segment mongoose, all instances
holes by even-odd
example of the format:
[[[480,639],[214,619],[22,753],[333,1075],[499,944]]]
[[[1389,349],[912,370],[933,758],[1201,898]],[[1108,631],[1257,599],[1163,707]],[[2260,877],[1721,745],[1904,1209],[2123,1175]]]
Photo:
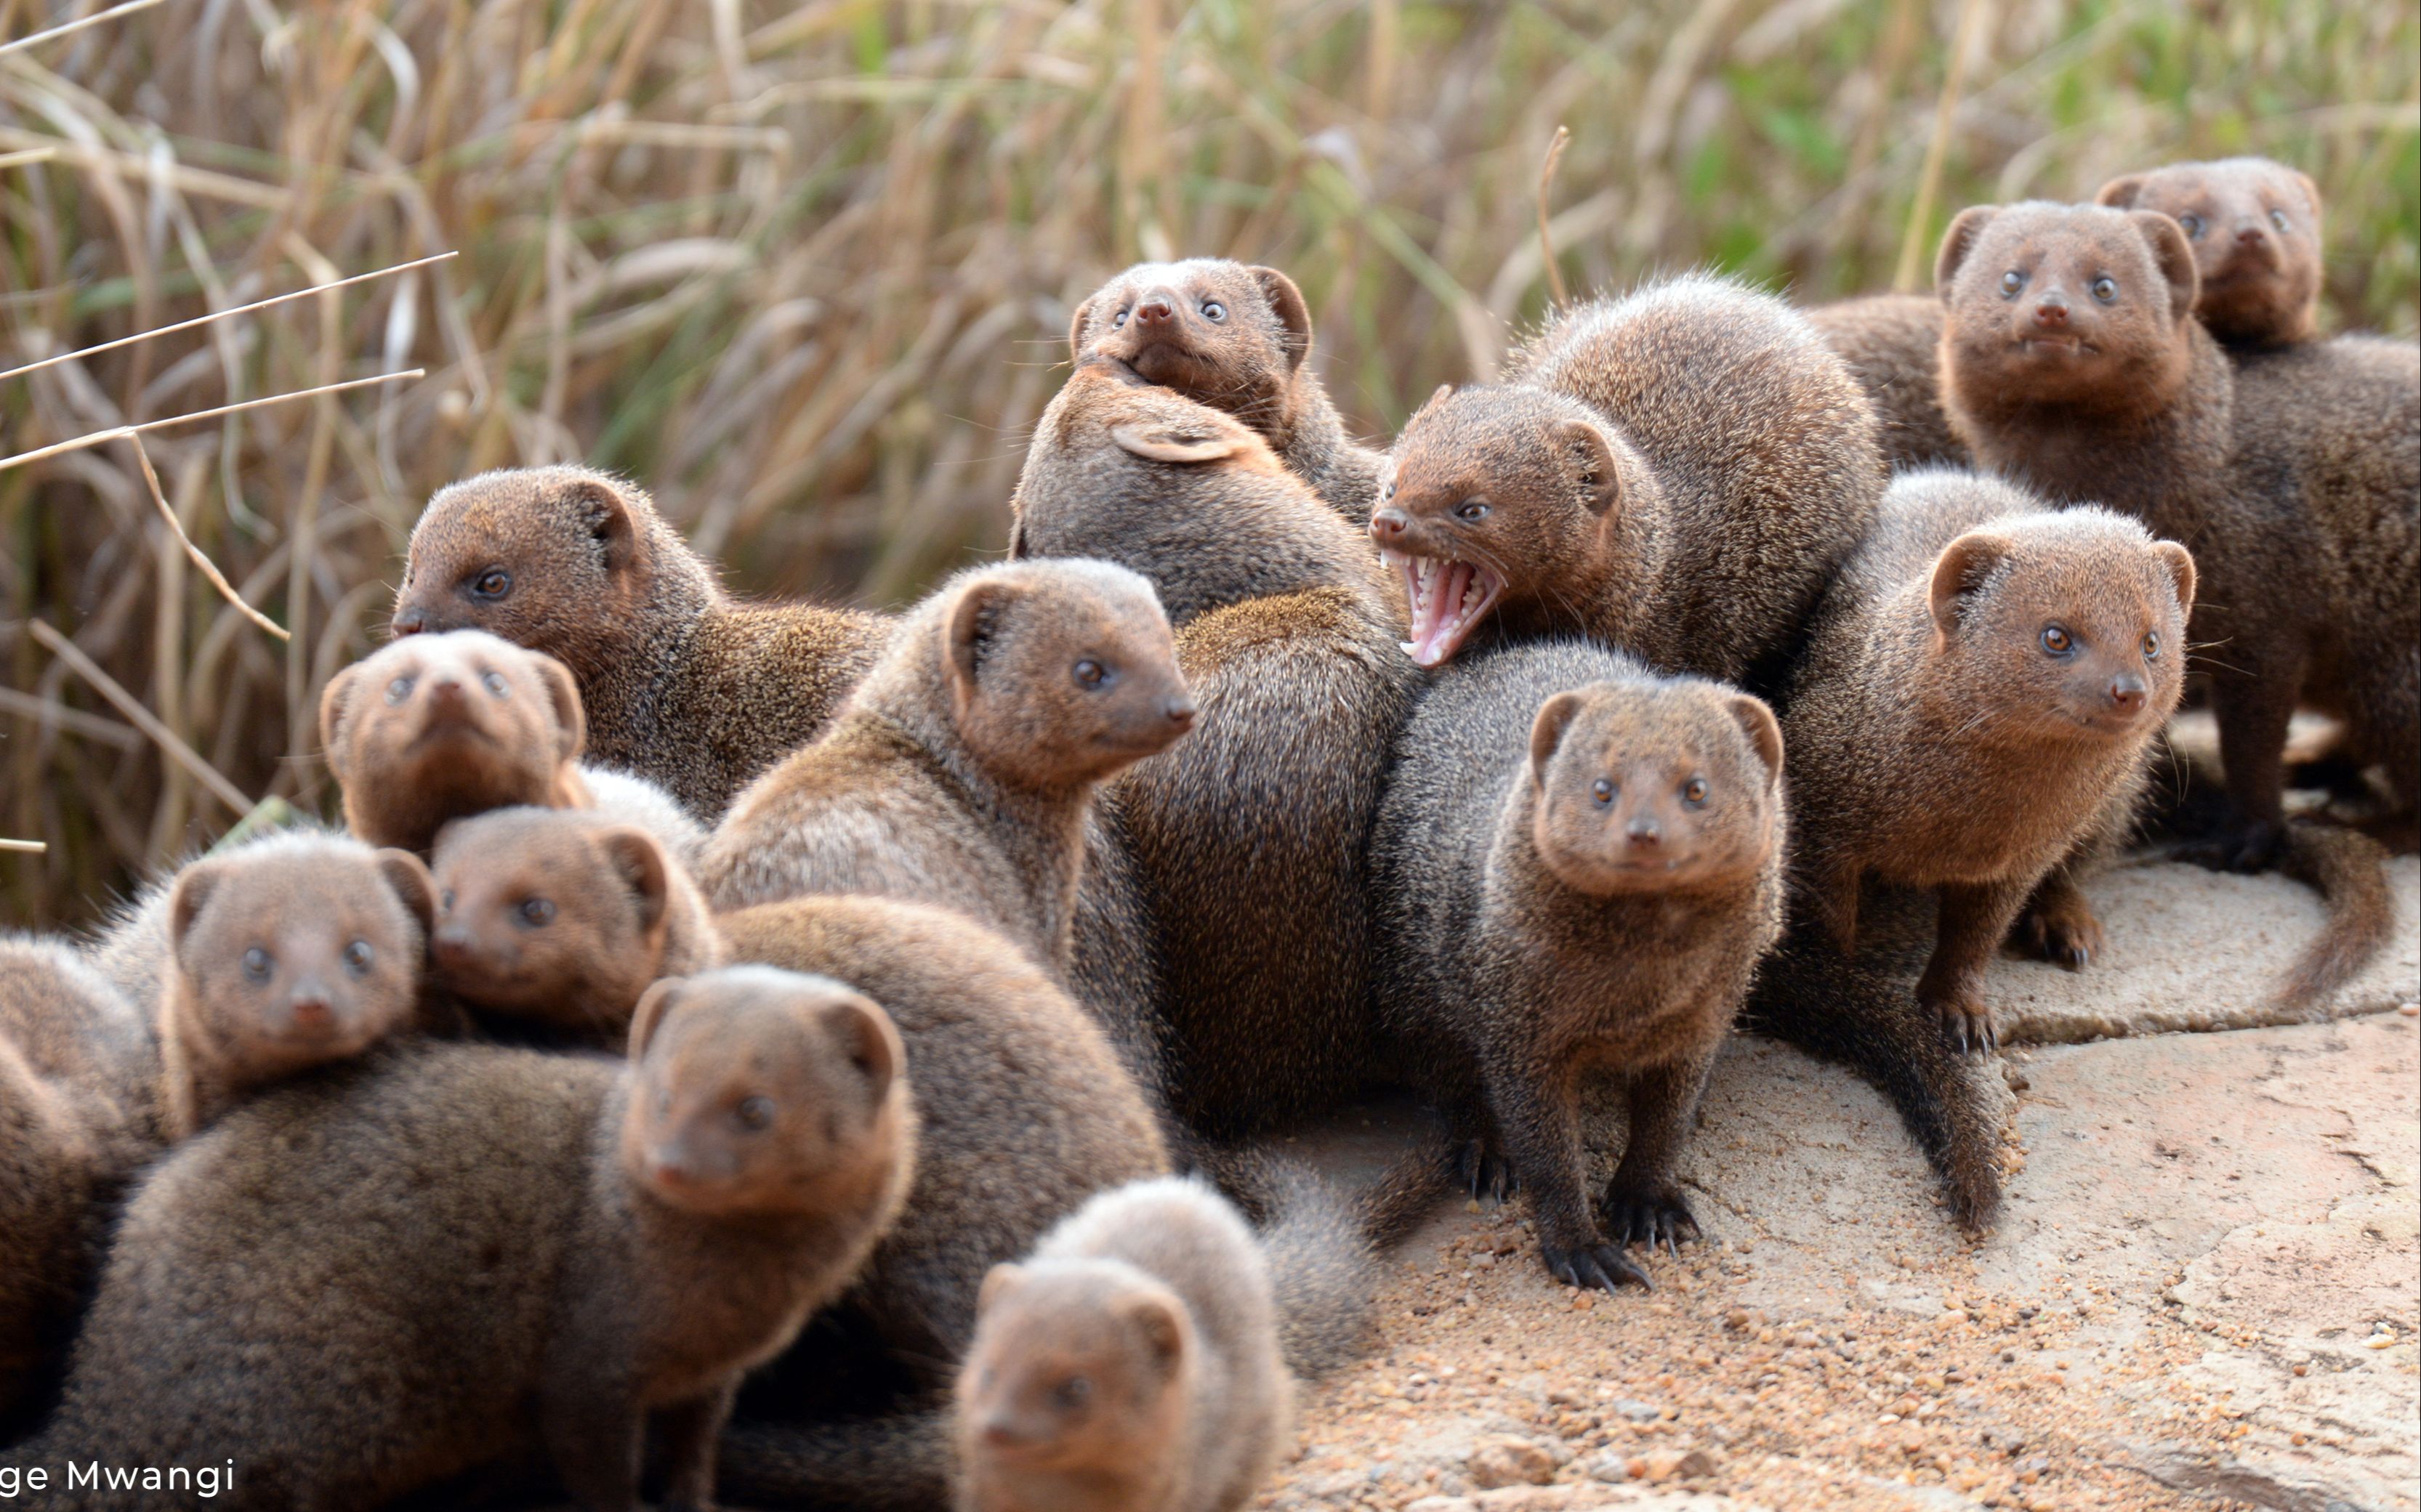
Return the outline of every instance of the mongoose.
[[[442,1043],[396,1048],[259,1098],[174,1152],[130,1202],[54,1424],[23,1451],[29,1462],[234,1466],[225,1500],[171,1504],[326,1510],[364,1506],[542,1444],[577,1504],[590,1511],[636,1509],[644,1434],[652,1414],[667,1472],[665,1505],[711,1504],[717,1433],[741,1373],[771,1356],[854,1274],[898,1208],[914,1166],[914,1121],[899,1037],[873,1002],[836,982],[752,967],[658,984],[634,1020],[629,1062]],[[162,1504],[157,1489],[67,1497],[64,1505],[133,1508]]]
[[[1315,339],[1306,304],[1293,281],[1277,269],[1214,258],[1194,258],[1171,264],[1139,264],[1114,277],[1074,310],[1070,335],[1071,359],[1079,365],[1095,353],[1125,362],[1146,380],[1235,416],[1264,438],[1272,450],[1326,503],[1356,527],[1367,522],[1385,453],[1351,441],[1310,363]]]
[[[1082,361],[1038,423],[1012,502],[1011,557],[1098,557],[1128,567],[1152,580],[1172,625],[1182,626],[1209,610],[1257,597],[1327,585],[1360,593],[1384,606],[1392,591],[1367,541],[1288,469],[1260,436],[1232,415],[1145,381],[1133,367],[1110,356],[1094,355]]]
[[[1705,679],[1659,677],[1624,654],[1575,639],[1495,647],[1437,678],[1400,736],[1371,844],[1379,915],[1378,1006],[1386,1059],[1475,1140],[1474,1181],[1499,1161],[1532,1195],[1543,1262],[1560,1282],[1606,1289],[1648,1279],[1617,1246],[1675,1244],[1697,1229],[1674,1171],[1706,1078],[1763,953],[1783,927],[1786,829],[1782,733],[1763,701]],[[1592,1068],[1618,1076],[1627,1091],[1630,1135],[1599,1212],[1583,1166],[1577,1082]]]
[[[1426,667],[1443,663],[1483,626],[1497,640],[1578,633],[1630,652],[1657,669],[1738,681],[1788,653],[1817,596],[1863,533],[1885,481],[1880,424],[1854,377],[1803,318],[1777,300],[1719,278],[1680,278],[1567,309],[1507,360],[1505,382],[1439,391],[1397,437],[1370,537],[1404,575],[1411,602],[1410,657]]]
[[[1963,471],[1904,474],[1886,493],[1874,528],[1835,583],[1784,714],[1799,844],[1793,864],[1796,901],[1846,955],[1856,951],[1860,885],[1865,875],[1933,890],[1939,904],[1938,942],[1916,992],[1958,1049],[1990,1050],[1996,1038],[1982,974],[2031,893],[2094,829],[2113,799],[2135,796],[2155,740],[2183,692],[2186,622],[2195,598],[2195,562],[2181,544],[2155,538],[2136,521],[2088,506],[2054,513],[2026,490]]]
[[[1887,462],[1895,472],[1936,465],[1965,465],[1969,460],[1967,450],[1951,429],[1941,405],[1939,366],[1944,312],[1941,301],[1930,293],[1886,293],[1858,297],[1806,309],[1805,318],[1849,367],[1872,402],[1881,427],[1881,441]]]
[[[828,1324],[871,1348],[822,1349],[798,1364],[809,1381],[776,1394],[759,1422],[742,1421],[726,1438],[724,1493],[740,1504],[817,1502],[929,1509],[947,1500],[936,1457],[882,1451],[889,1436],[924,1434],[922,1410],[867,1417],[871,1390],[860,1383],[904,1370],[914,1392],[944,1394],[974,1328],[978,1290],[991,1265],[1024,1255],[1043,1232],[1097,1191],[1170,1171],[1155,1115],[1123,1070],[1103,1034],[1045,973],[1000,935],[949,910],[876,897],[816,896],[741,910],[719,919],[733,958],[832,975],[882,1003],[898,1027],[918,1084],[935,1090],[920,1100],[919,1170],[902,1215]],[[810,1390],[851,1415],[844,1422],[798,1404]]]
[[[581,467],[551,466],[490,472],[439,491],[415,526],[391,626],[398,635],[477,627],[561,660],[573,673],[586,707],[592,759],[660,782],[700,819],[711,823],[746,782],[818,734],[882,649],[889,626],[882,616],[805,604],[745,604],[723,592],[711,566],[686,545],[636,486]]]
[[[353,1057],[421,1022],[423,970],[437,899],[428,869],[414,853],[303,831],[271,836],[225,856],[198,859],[180,871],[170,892],[166,925],[170,964],[158,1005],[162,1129],[169,1139],[185,1139],[257,1089],[315,1067]]]
[[[1011,562],[961,572],[902,618],[891,645],[827,732],[745,788],[709,840],[699,881],[718,911],[814,893],[862,893],[950,906],[1009,937],[1053,971],[1067,971],[1088,811],[1096,786],[1132,762],[1164,750],[1192,728],[1196,708],[1178,669],[1168,624],[1147,580],[1104,561]]]
[[[2357,338],[2308,344],[2232,366],[2192,313],[2199,282],[2192,249],[2177,222],[2157,211],[2033,203],[1962,211],[1944,240],[1936,274],[1948,315],[1943,343],[1945,407],[1981,463],[2058,503],[2097,502],[2132,514],[2193,552],[2203,581],[2189,633],[2205,647],[2232,816],[2197,858],[2245,870],[2271,865],[2288,842],[2281,798],[2284,733],[2299,697],[2343,711],[2364,758],[2386,763],[2407,806],[2414,801],[2421,708],[2421,358],[2411,344]]]
[[[1250,1228],[1226,1201],[1198,1182],[1160,1178],[1101,1192],[1054,1228],[1023,1261],[994,1266],[981,1287],[978,1322],[956,1387],[961,1512],[1228,1512],[1244,1504],[1267,1478],[1291,1435],[1293,1384],[1278,1356],[1272,1280]]]
[[[660,977],[694,975],[720,965],[724,950],[704,900],[683,865],[643,828],[612,822],[590,811],[513,806],[454,821],[440,833],[431,864],[438,902],[430,952],[436,982],[470,1006],[542,1025],[573,1041],[619,1052],[641,996]]]
[[[2268,158],[2240,157],[2212,162],[2184,162],[2111,179],[2095,195],[2103,207],[2161,212],[2178,222],[2193,252],[2198,274],[2195,311],[2212,336],[2233,350],[2260,350],[2307,341],[2315,334],[2322,276],[2321,200],[2317,187],[2309,177]]]

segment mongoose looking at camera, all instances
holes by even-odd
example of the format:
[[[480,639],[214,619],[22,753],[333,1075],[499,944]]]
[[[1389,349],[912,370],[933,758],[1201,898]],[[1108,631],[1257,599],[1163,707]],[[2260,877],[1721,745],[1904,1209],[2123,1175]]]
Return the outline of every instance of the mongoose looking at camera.
[[[2116,209],[2157,211],[2178,222],[2194,254],[2198,274],[2194,310],[2213,337],[2233,350],[2261,350],[2310,340],[2316,332],[2322,271],[2321,203],[2318,188],[2308,177],[2271,159],[2240,157],[2218,161],[2180,163],[2112,179],[2096,194],[2097,203]]]

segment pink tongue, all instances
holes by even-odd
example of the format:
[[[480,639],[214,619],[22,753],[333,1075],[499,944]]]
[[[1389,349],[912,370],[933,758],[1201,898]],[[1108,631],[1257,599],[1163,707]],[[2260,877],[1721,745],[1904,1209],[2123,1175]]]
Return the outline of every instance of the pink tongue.
[[[1417,579],[1412,603],[1411,657],[1418,666],[1435,667],[1450,658],[1459,647],[1469,627],[1460,616],[1461,605],[1475,570],[1471,565],[1458,561],[1442,563],[1425,594],[1418,591]]]

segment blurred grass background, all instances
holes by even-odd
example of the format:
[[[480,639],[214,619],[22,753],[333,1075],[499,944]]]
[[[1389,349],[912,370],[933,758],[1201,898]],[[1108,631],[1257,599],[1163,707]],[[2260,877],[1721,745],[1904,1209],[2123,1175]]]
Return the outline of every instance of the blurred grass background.
[[[1820,300],[1889,286],[1913,217],[1926,270],[1941,226],[1966,203],[2088,195],[2108,175],[2180,157],[2264,152],[2309,171],[2328,198],[2327,324],[2413,333],[2421,281],[2421,4],[2415,1],[1658,0],[1626,5],[1116,0],[1074,4],[726,0],[174,0],[0,59],[0,367],[444,249],[457,260],[0,382],[0,455],[115,426],[419,365],[426,380],[251,412],[146,439],[167,498],[193,537],[292,639],[281,644],[234,614],[186,562],[124,441],[0,472],[0,835],[47,841],[47,855],[0,855],[0,918],[25,926],[79,922],[148,868],[223,833],[245,798],[325,805],[312,727],[320,684],[380,638],[407,530],[430,490],[476,469],[574,457],[638,476],[743,589],[900,603],[974,550],[997,550],[1025,433],[1057,384],[1069,307],[1109,272],[1141,257],[1223,254],[1287,268],[1312,303],[1323,373],[1352,422],[1382,438],[1438,382],[1482,376],[1547,297],[1536,227],[1539,164],[1558,123],[1572,131],[1551,203],[1562,278],[1577,290],[1709,263]],[[0,41],[102,9],[99,0],[0,0]],[[1919,205],[1922,173],[1954,72],[1937,194]],[[32,631],[38,620],[70,637],[116,697]]]

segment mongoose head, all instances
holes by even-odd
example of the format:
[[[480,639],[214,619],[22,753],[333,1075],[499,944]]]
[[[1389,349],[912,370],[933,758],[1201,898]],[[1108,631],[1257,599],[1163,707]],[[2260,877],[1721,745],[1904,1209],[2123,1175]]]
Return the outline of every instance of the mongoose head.
[[[1113,278],[1075,309],[1070,333],[1071,359],[1079,362],[1095,353],[1123,361],[1148,381],[1235,416],[1281,446],[1292,424],[1293,377],[1312,350],[1313,335],[1306,305],[1297,286],[1279,270],[1211,257],[1135,265]]]
[[[340,672],[327,684],[320,704],[320,728],[329,764],[343,791],[347,825],[368,842],[425,851],[445,821],[511,803],[570,807],[585,801],[573,765],[586,733],[582,705],[570,674],[559,662],[482,631],[461,631],[398,640]]]
[[[889,1017],[868,998],[829,978],[755,965],[659,981],[642,998],[629,1034],[633,1088],[620,1136],[623,1172],[639,1188],[672,1207],[710,1216],[776,1215],[825,1212],[890,1182],[911,1155],[902,1041]]]
[[[1043,788],[1099,781],[1136,760],[1164,751],[1191,728],[1197,709],[1176,661],[1172,632],[1149,581],[1119,566],[1078,557],[1006,563],[961,573],[935,596],[930,630],[905,631],[932,635],[953,721],[975,760],[1016,786]]]
[[[646,493],[632,484],[577,466],[495,470],[449,486],[435,493],[414,527],[390,627],[398,636],[476,628],[559,658],[582,677],[594,677],[633,652],[653,626],[650,606],[671,596],[699,607],[716,597],[711,579],[660,517]]]
[[[1762,701],[1711,681],[1679,678],[1601,683],[1555,694],[1540,707],[1532,725],[1529,779],[1535,789],[1531,835],[1541,865],[1564,886],[1593,896],[1729,886],[1750,881],[1766,865],[1779,841],[1783,742],[1776,718]]]
[[[1475,384],[1459,390],[1442,386],[1406,426],[1390,450],[1368,530],[1383,562],[1404,575],[1412,619],[1407,653],[1423,667],[1448,661],[1492,612],[1523,612],[1570,595],[1569,563],[1595,563],[1619,546],[1624,501],[1650,484],[1647,464],[1601,417],[1578,401],[1537,388]]]
[[[1920,585],[1933,626],[1933,667],[1924,694],[1974,740],[2149,739],[2173,712],[2183,690],[2186,624],[2196,585],[2195,563],[2183,545],[2155,538],[2133,519],[2089,507],[2006,516],[1962,535],[1944,549]],[[1962,475],[1914,475],[1894,489],[1976,486]]]
[[[2215,338],[2232,346],[2269,347],[2306,340],[2315,330],[2321,280],[2321,202],[2312,179],[2271,159],[2241,157],[2208,163],[2182,163],[2110,180],[2096,196],[2101,206],[2164,213],[2179,223],[2194,254],[2200,281],[2195,311]]]
[[[1971,405],[2044,404],[2092,412],[2149,413],[2167,405],[2185,383],[2191,366],[2190,322],[2199,285],[2195,257],[2179,224],[2157,211],[2031,202],[2006,207],[1973,207],[1960,213],[1946,232],[1937,261],[1937,288],[1947,307],[1944,336],[1945,382]]]
[[[1193,1392],[1199,1348],[1190,1310],[1166,1285],[1123,1260],[1056,1258],[992,1267],[979,1290],[977,1326],[956,1385],[962,1467],[980,1495],[991,1476],[1093,1471],[1123,1478],[1144,1476],[1183,1440],[1183,1416]]]
[[[164,1033],[175,1033],[195,1062],[242,1071],[239,1080],[257,1084],[355,1055],[414,1023],[435,896],[429,871],[411,851],[372,849],[341,836],[283,836],[187,865],[171,887],[167,923],[172,961],[163,1009]]]
[[[464,1000],[484,1008],[554,1021],[567,1015],[609,1015],[612,1023],[579,1022],[565,1027],[597,1030],[625,1023],[648,987],[661,975],[671,922],[672,863],[646,830],[602,822],[586,812],[512,806],[453,821],[440,833],[430,860],[439,903],[430,948],[437,980]]]

